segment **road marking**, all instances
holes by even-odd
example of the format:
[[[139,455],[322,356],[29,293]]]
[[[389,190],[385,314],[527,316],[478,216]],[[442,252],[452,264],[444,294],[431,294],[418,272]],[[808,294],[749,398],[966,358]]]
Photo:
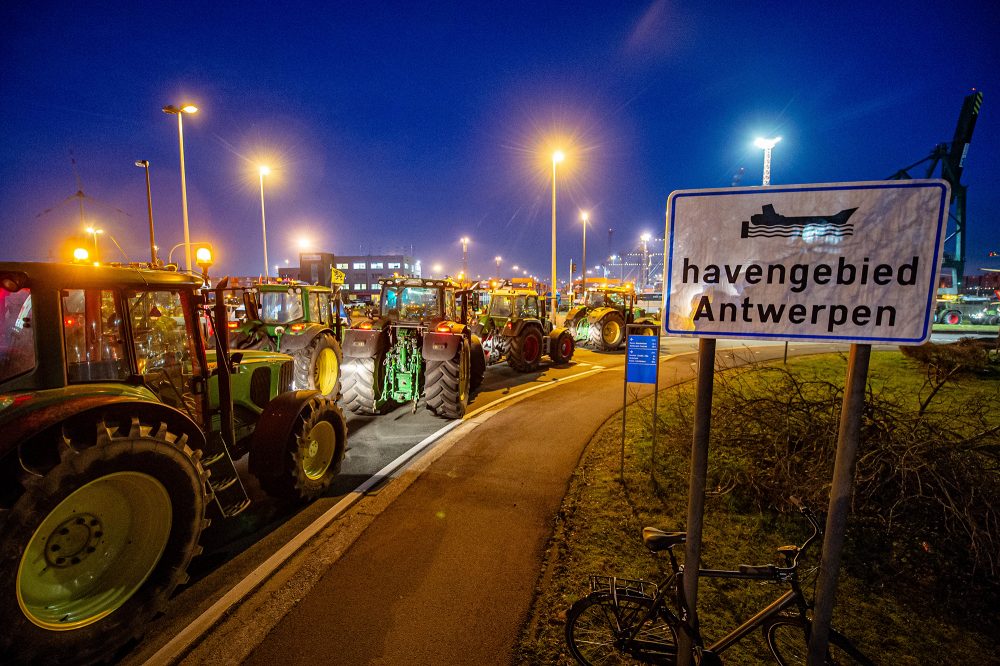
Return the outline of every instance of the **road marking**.
[[[420,453],[443,436],[467,422],[477,426],[492,416],[484,413],[502,404],[531,392],[548,390],[602,371],[601,367],[563,378],[555,378],[549,382],[531,385],[525,389],[502,397],[469,413],[461,420],[452,421],[416,444],[367,479],[299,533],[178,633],[158,650],[144,663],[150,666],[170,665],[189,652],[196,642],[227,614],[229,610],[260,586],[281,566],[312,538],[341,514],[365,496],[366,492],[385,479],[400,471]],[[475,419],[479,414],[484,414],[483,418]]]

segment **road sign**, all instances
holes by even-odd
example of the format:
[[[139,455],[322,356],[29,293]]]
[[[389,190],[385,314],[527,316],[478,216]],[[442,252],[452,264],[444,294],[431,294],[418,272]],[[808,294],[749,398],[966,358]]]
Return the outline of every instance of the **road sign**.
[[[944,180],[913,180],[674,191],[669,197],[667,209],[664,330],[667,334],[721,338],[771,338],[919,344],[929,337],[951,187]]]
[[[657,380],[658,356],[658,344],[657,336],[643,335],[629,335],[626,348],[626,383],[633,383],[656,384]]]

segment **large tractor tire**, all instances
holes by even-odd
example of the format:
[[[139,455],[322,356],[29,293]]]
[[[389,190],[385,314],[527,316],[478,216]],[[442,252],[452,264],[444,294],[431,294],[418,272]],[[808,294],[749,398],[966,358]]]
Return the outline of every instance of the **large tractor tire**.
[[[340,471],[346,450],[347,434],[346,422],[342,411],[331,400],[316,395],[300,412],[285,444],[287,451],[283,458],[284,464],[273,470],[274,474],[259,474],[258,479],[262,488],[268,494],[279,499],[310,501],[323,494]]]
[[[559,365],[568,363],[572,358],[575,351],[575,344],[572,334],[567,330],[565,330],[553,341],[550,356],[554,364]]]
[[[380,396],[382,391],[383,369],[383,355],[379,354],[374,357],[366,358],[349,358],[342,364],[342,402],[347,409],[356,414],[365,415],[380,414],[383,406],[380,401]]]
[[[484,379],[486,368],[486,358],[482,343],[479,337],[473,335],[471,339],[470,348],[470,390],[475,391],[479,388]]]
[[[942,317],[942,323],[950,325],[958,325],[962,323],[963,318],[960,312],[953,310],[951,311],[947,311]]]
[[[164,423],[146,423],[133,416],[130,421],[97,424],[95,436],[64,437],[59,447],[59,462],[41,476],[28,477],[24,492],[11,509],[0,535],[0,663],[86,663],[111,659],[124,644],[140,636],[151,619],[161,610],[178,584],[186,582],[188,564],[201,550],[198,539],[208,523],[205,509],[212,496],[199,455],[187,446],[187,436],[170,432]]]
[[[531,372],[538,368],[542,352],[542,335],[540,330],[534,326],[526,326],[519,335],[510,339],[510,345],[507,356],[508,365],[519,372]]]
[[[601,351],[610,351],[617,350],[623,342],[625,337],[625,325],[623,317],[617,312],[611,312],[590,327],[589,342],[594,349]]]
[[[334,336],[328,332],[322,332],[314,337],[310,344],[293,354],[295,368],[294,387],[299,390],[316,390],[326,397],[336,399],[340,391],[342,351],[339,344]]]
[[[455,419],[462,418],[465,414],[469,397],[471,381],[471,355],[468,341],[463,341],[455,355],[450,359],[439,361],[427,361],[425,376],[425,397],[427,407],[437,415],[446,418]]]

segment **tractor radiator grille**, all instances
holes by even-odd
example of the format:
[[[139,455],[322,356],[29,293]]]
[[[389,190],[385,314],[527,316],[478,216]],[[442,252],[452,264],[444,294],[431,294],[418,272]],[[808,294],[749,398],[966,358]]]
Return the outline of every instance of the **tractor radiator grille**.
[[[266,406],[270,399],[270,391],[271,371],[269,367],[264,366],[256,368],[251,375],[250,388],[250,398],[255,405],[262,408]]]
[[[294,361],[289,360],[283,363],[280,369],[278,391],[281,393],[291,391],[293,387],[294,373]]]

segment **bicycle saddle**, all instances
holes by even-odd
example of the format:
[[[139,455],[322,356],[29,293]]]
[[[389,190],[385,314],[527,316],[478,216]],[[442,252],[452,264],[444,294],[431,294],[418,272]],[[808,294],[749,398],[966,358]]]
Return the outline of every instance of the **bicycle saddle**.
[[[672,548],[672,547],[686,542],[686,532],[666,532],[657,528],[651,527],[645,527],[642,532],[644,545],[650,550],[655,552]]]

